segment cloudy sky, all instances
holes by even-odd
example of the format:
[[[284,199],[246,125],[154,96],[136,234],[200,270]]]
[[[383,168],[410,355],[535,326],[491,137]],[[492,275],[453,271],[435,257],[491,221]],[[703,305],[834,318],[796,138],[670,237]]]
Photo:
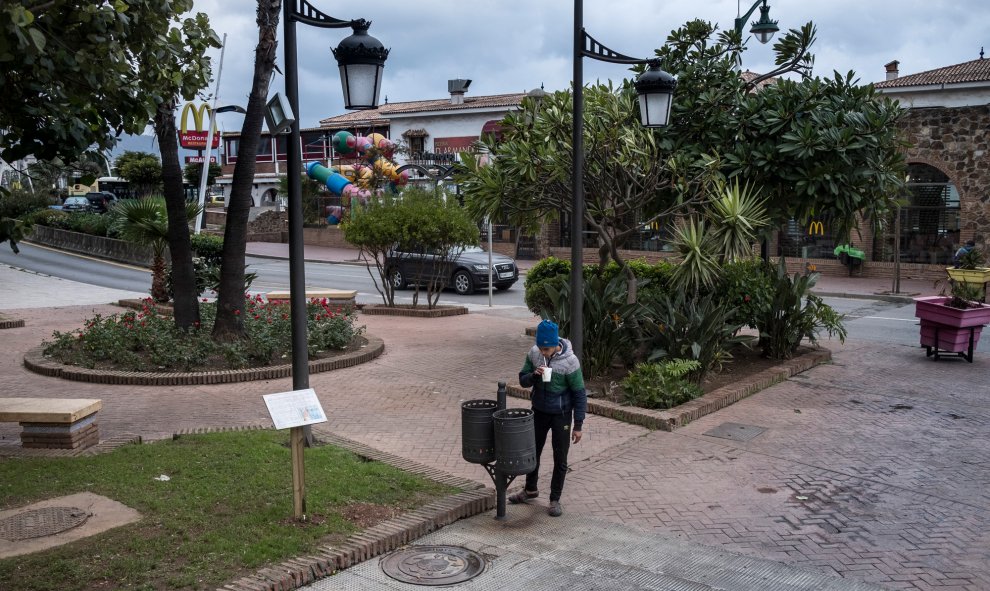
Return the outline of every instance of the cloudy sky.
[[[309,0],[320,10],[339,19],[363,18],[374,22],[369,32],[390,48],[381,95],[392,102],[446,97],[448,78],[473,79],[468,96],[521,92],[543,85],[548,91],[566,88],[572,79],[573,2],[561,0],[380,0],[365,4]],[[819,37],[812,50],[816,57],[815,75],[823,76],[854,70],[863,83],[884,80],[884,64],[899,59],[901,76],[976,59],[983,45],[990,60],[990,2],[983,0],[770,0],[771,18],[778,20],[782,31],[814,21]],[[626,0],[584,0],[584,20],[587,31],[602,43],[619,52],[638,57],[649,57],[671,31],[694,17],[716,22],[722,28],[731,27],[738,12],[748,10],[753,0],[666,1]],[[318,119],[343,113],[339,74],[329,49],[350,33],[350,29],[321,29],[301,24],[297,26],[300,72],[301,122],[304,127],[318,126]],[[250,86],[257,33],[254,2],[247,0],[196,0],[195,10],[208,13],[215,31],[228,34],[219,91],[220,104],[245,103]],[[743,59],[743,68],[763,73],[772,66],[772,49],[751,39]],[[585,59],[585,82],[628,76],[627,67]],[[220,115],[220,127],[239,131],[240,119],[237,114]],[[276,73],[272,91],[282,89],[285,79]],[[280,45],[278,65],[285,63]],[[759,9],[748,21],[758,19]]]

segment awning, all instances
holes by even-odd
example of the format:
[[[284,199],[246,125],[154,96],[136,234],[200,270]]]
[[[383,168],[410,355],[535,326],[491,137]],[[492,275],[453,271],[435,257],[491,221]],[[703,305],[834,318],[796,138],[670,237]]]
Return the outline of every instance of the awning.
[[[429,133],[424,129],[410,129],[400,134],[404,137],[428,137]]]
[[[500,137],[502,132],[501,124],[501,120],[490,120],[483,125],[481,132],[482,135],[487,134],[493,134],[497,137]]]

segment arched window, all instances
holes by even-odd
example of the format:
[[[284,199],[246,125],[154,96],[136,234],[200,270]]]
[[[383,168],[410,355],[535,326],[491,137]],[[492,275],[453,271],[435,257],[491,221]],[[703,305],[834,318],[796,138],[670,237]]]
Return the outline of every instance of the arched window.
[[[960,212],[960,199],[958,191],[947,175],[931,165],[916,163],[908,166],[906,204],[900,208],[899,233],[899,253],[901,262],[944,265],[950,263],[954,252],[959,248]],[[883,260],[893,261],[893,240],[896,226],[891,223],[884,236],[877,238],[884,241],[883,248],[875,248],[876,254],[883,252]]]

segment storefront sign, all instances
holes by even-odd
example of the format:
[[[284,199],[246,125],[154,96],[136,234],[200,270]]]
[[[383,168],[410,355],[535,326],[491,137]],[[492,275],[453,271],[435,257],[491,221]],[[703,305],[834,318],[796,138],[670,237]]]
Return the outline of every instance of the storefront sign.
[[[197,108],[194,103],[187,103],[183,108],[180,119],[179,143],[183,148],[205,150],[208,137],[208,127],[210,119],[210,111],[208,106],[205,102]],[[217,148],[219,144],[219,135],[214,124],[212,148]],[[188,124],[190,115],[192,115],[193,127],[190,131]]]
[[[438,154],[454,154],[462,152],[470,152],[474,151],[474,145],[478,140],[478,136],[464,136],[460,137],[435,138],[434,141],[433,151]]]

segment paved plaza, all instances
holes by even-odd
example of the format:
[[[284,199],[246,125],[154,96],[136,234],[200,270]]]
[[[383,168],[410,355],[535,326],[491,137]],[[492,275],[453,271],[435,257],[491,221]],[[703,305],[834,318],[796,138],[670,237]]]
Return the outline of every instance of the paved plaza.
[[[928,360],[914,342],[892,345],[867,341],[826,342],[835,359],[668,434],[594,416],[587,418],[585,439],[572,449],[570,472],[562,501],[567,514],[558,524],[537,507],[508,507],[509,524],[492,536],[490,569],[463,587],[467,589],[519,588],[504,577],[506,565],[528,560],[526,569],[546,567],[545,589],[925,589],[986,591],[990,586],[990,358],[978,355],[973,362]],[[485,470],[460,459],[460,401],[494,397],[498,380],[514,382],[531,339],[523,334],[536,320],[523,310],[476,307],[467,316],[433,319],[359,315],[359,323],[386,342],[385,354],[368,364],[310,376],[330,421],[316,428],[437,469],[491,486]],[[122,310],[112,305],[64,305],[85,296],[88,287],[75,283],[73,300],[51,296],[36,307],[10,306],[11,299],[0,298],[0,312],[26,321],[26,327],[0,330],[0,391],[6,396],[101,398],[100,428],[103,439],[135,435],[155,440],[185,429],[271,425],[261,394],[291,390],[291,379],[208,386],[162,387],[109,386],[65,381],[29,373],[21,365],[22,355],[56,330],[74,329],[94,313],[109,314]],[[359,578],[374,579],[378,558],[312,585],[313,589],[359,589]],[[782,574],[773,585],[750,577],[721,588],[703,573],[741,571],[743,564]],[[430,536],[457,540],[494,526],[491,512],[462,521]],[[728,422],[756,428],[750,440],[730,440],[706,434]],[[671,557],[691,555],[710,567],[677,571],[678,587],[655,577],[672,576]],[[0,453],[18,445],[19,426],[0,422]],[[652,550],[619,560],[620,539]],[[625,586],[601,574],[618,565],[633,579]],[[8,267],[0,276],[0,283],[13,277]],[[526,576],[539,582],[538,571],[525,570]],[[590,562],[584,569],[572,563],[577,558]],[[510,399],[509,406],[527,406],[526,401]],[[533,532],[546,533],[542,546]],[[96,300],[113,301],[105,292]]]

